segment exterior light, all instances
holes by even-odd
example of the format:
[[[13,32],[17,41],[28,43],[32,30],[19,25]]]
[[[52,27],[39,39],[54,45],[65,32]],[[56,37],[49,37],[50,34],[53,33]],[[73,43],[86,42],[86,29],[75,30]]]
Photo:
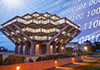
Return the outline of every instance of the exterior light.
[[[84,57],[82,55],[81,59],[84,60]]]
[[[85,50],[87,50],[87,47],[84,47]]]
[[[20,70],[20,66],[17,66],[16,70]]]
[[[62,51],[64,48],[65,47],[62,47]]]
[[[39,44],[35,45],[38,46],[39,46]]]
[[[50,47],[52,48],[54,46],[51,45]]]
[[[55,65],[57,62],[57,60],[55,60]]]
[[[75,60],[74,57],[73,59],[72,57],[72,64]]]

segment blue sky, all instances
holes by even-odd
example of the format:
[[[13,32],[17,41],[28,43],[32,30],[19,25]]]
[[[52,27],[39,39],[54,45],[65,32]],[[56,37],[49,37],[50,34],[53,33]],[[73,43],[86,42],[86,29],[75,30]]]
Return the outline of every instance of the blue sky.
[[[0,0],[0,24],[1,24],[16,16],[19,15],[17,16],[21,16],[27,13],[31,13],[30,14],[36,11],[36,8],[34,11],[34,8],[36,5],[35,6],[36,2],[39,2],[35,0]],[[0,46],[4,46],[10,50],[14,50],[14,44],[4,35],[0,32]],[[0,28],[2,28],[1,25]]]
[[[96,20],[100,20],[100,16],[99,16],[100,14],[95,14],[94,16],[86,17],[87,12],[98,8],[100,4],[100,1],[98,0],[99,1],[95,4],[92,4],[90,7],[89,4],[91,1],[92,0],[0,0],[0,24],[4,23],[5,22],[18,15],[18,16],[22,16],[28,13],[30,13],[30,14],[36,11],[40,13],[48,12],[52,14],[56,14],[60,16],[61,17],[67,17],[74,22],[79,25],[81,25],[82,29],[83,28],[85,23],[89,24],[90,21],[94,22]],[[4,46],[10,50],[14,50],[14,44],[5,36],[0,32],[0,46]],[[99,25],[98,27],[84,30],[80,29],[82,30],[82,33],[77,37],[80,38],[81,38],[83,35],[85,39],[85,36],[93,34],[94,34],[96,38],[96,35],[99,33],[100,33],[100,31],[98,31],[100,29]],[[72,13],[67,13],[67,9],[70,10],[70,9],[79,5],[81,6],[81,4],[85,4],[86,2],[86,7],[77,11],[71,12]],[[78,14],[83,13],[84,11],[84,17],[82,19],[78,20],[74,20],[71,18],[68,17],[75,15],[74,16]],[[96,34],[95,34],[96,32],[97,31],[99,32]],[[1,29],[3,27],[1,26],[0,26]],[[75,41],[79,40],[81,39],[78,39]],[[64,13],[61,13],[62,12]]]

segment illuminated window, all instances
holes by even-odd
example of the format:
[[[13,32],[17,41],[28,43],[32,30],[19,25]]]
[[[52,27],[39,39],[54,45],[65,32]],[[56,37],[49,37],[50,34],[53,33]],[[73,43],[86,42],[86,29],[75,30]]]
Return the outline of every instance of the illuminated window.
[[[18,38],[19,41],[22,41],[20,40],[22,39]]]
[[[27,19],[27,16],[23,17]]]
[[[24,40],[26,41],[27,40],[24,36]]]
[[[30,21],[27,21],[27,25],[28,24],[32,23],[32,20],[28,20]]]
[[[23,31],[26,31],[26,30],[30,32],[36,33],[37,32],[42,32],[47,33],[56,32],[54,31],[58,32],[61,30],[54,28],[49,29],[45,29],[41,28],[37,29],[30,28],[26,28],[25,30],[23,28]]]
[[[15,31],[18,33],[20,33],[20,31],[18,30]]]
[[[63,31],[62,34],[65,34],[67,32]]]
[[[41,23],[41,20],[39,20],[39,23]]]
[[[53,41],[57,41],[59,39],[57,38]]]
[[[33,36],[30,36],[31,39],[33,39]]]
[[[26,31],[26,28],[23,28],[22,31]]]
[[[39,16],[39,14],[36,14],[36,13],[32,15],[35,17]]]
[[[11,32],[11,34],[14,34],[14,32]]]
[[[56,28],[56,32],[59,32],[61,30],[57,29]]]
[[[46,19],[43,23],[43,24],[47,24],[48,22]]]
[[[62,42],[64,40],[62,39],[59,41]]]
[[[41,28],[39,28],[38,31],[41,32]]]
[[[52,37],[48,36],[49,41]]]
[[[47,17],[47,14],[44,14],[45,17]]]

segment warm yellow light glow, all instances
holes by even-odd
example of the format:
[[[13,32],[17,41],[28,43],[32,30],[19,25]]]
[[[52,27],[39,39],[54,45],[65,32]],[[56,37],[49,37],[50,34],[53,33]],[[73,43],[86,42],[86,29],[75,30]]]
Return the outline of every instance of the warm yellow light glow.
[[[54,46],[51,45],[50,47],[52,48]]]
[[[75,58],[72,58],[72,62],[74,59]]]
[[[50,49],[51,55],[53,52],[53,47],[54,46],[50,45]]]
[[[87,47],[84,47],[85,50],[87,50]]]
[[[74,60],[76,59],[72,58],[72,62],[76,61]]]
[[[82,57],[81,57],[83,61],[84,59],[83,55]]]
[[[73,64],[85,65],[88,63],[77,62],[73,62]]]
[[[20,70],[20,66],[17,66],[16,70]]]
[[[67,67],[62,67],[56,66],[56,68],[61,69],[68,70],[73,68]]]
[[[39,47],[39,44],[35,45]]]
[[[65,47],[62,47],[62,51],[64,48]]]
[[[54,62],[57,63],[57,61]]]

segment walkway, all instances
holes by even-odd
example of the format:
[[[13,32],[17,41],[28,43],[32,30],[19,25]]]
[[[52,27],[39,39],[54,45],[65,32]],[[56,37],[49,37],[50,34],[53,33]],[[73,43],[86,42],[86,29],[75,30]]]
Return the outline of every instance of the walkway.
[[[80,62],[74,62],[73,64],[69,64],[61,66],[55,67],[57,68],[45,69],[48,70],[67,70],[77,67],[81,65],[85,65],[90,62],[94,61],[99,58],[100,58],[100,55],[92,55],[90,56],[86,56],[84,60]]]

